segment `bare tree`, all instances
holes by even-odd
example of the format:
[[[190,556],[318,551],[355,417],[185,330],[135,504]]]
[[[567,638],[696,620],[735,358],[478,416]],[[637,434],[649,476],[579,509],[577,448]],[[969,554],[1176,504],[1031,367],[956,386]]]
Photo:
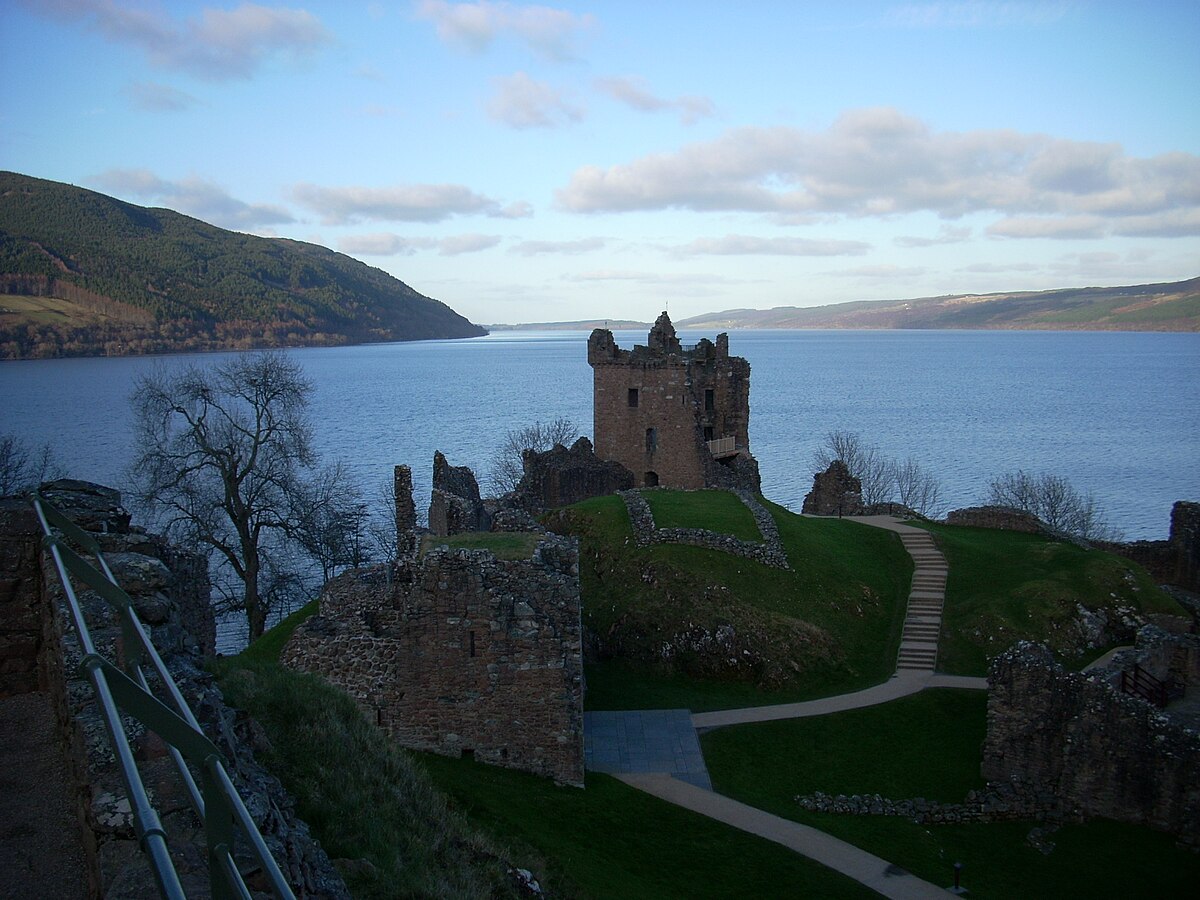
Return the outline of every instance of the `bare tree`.
[[[560,417],[546,424],[539,421],[525,427],[508,431],[502,444],[493,457],[490,482],[495,494],[503,494],[515,490],[524,475],[523,453],[527,448],[540,452],[548,450],[557,444],[570,445],[579,437],[580,429],[572,420]]]
[[[32,490],[45,481],[63,477],[63,471],[54,456],[52,449],[48,443],[36,449],[30,449],[18,438],[12,435],[0,436],[0,497]]]
[[[311,478],[299,485],[292,498],[293,535],[309,556],[321,566],[323,578],[326,582],[342,567],[356,568],[370,561],[373,554],[368,535],[368,507],[356,485],[352,481],[341,462],[322,468]]]
[[[902,462],[893,461],[890,465],[890,478],[897,502],[903,506],[931,518],[938,514],[940,503],[940,486],[934,477],[920,466],[916,459],[910,456]]]
[[[241,596],[229,604],[245,612],[251,640],[263,634],[268,615],[297,575],[287,556],[295,528],[297,503],[302,499],[301,474],[314,464],[306,405],[312,387],[297,364],[279,352],[241,355],[213,367],[191,367],[174,373],[158,372],[139,379],[131,399],[136,421],[137,450],[130,474],[138,500],[159,513],[168,533],[210,548],[218,565],[227,567],[241,584]]]
[[[889,462],[877,447],[865,443],[857,433],[838,430],[826,433],[824,441],[814,454],[814,463],[818,470],[825,471],[834,460],[840,460],[845,464],[851,475],[860,481],[863,505],[869,506],[889,501],[892,495],[892,474]]]
[[[1110,526],[1097,506],[1093,494],[1080,494],[1065,477],[1047,474],[1032,475],[1019,470],[996,477],[989,484],[988,503],[1014,508],[1035,516],[1054,531],[1085,540],[1116,540],[1120,538],[1120,532]]]

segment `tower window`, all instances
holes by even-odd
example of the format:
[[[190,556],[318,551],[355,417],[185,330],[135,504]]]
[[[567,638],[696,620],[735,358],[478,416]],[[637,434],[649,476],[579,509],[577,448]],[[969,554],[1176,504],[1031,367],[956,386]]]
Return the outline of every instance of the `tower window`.
[[[639,405],[639,392],[638,388],[628,388],[628,406],[631,408],[637,408]]]
[[[656,428],[652,427],[646,429],[646,451],[651,454],[657,450],[657,432]]]
[[[714,410],[714,389],[706,389],[704,396],[704,406],[705,410],[710,412]]]

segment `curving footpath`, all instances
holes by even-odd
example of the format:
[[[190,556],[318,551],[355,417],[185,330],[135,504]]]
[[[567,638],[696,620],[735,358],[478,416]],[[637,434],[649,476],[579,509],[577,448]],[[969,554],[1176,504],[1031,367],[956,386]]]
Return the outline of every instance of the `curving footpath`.
[[[986,678],[937,674],[935,670],[948,567],[929,532],[903,523],[893,516],[853,517],[855,521],[896,532],[915,564],[895,673],[888,681],[860,691],[802,702],[716,711],[691,715],[691,724],[697,733],[723,726],[820,715],[881,704],[934,687],[986,689]],[[899,900],[944,896],[948,890],[914,877],[903,869],[828,834],[747,805],[696,785],[707,783],[707,771],[701,779],[692,771],[677,773],[609,766],[602,768],[629,785],[680,806],[780,844],[836,870],[887,897]],[[668,712],[677,717],[687,711],[651,711],[656,715]]]

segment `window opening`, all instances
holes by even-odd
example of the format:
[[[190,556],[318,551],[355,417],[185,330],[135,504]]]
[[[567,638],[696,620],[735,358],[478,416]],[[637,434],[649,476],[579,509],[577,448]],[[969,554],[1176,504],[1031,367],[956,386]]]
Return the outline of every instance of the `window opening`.
[[[706,389],[704,397],[704,407],[706,411],[710,412],[714,410],[714,389]]]
[[[637,408],[639,405],[639,388],[628,388],[628,406],[631,408]]]
[[[657,449],[657,431],[655,427],[646,428],[645,441],[646,439],[646,451],[649,453],[654,453]]]

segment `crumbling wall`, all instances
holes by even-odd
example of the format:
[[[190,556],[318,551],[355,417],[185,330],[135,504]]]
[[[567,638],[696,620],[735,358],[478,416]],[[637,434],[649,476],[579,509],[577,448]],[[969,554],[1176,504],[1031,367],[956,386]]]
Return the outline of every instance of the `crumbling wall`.
[[[595,329],[588,340],[588,361],[594,370],[593,403],[595,450],[600,459],[618,462],[633,473],[637,486],[666,486],[687,489],[729,485],[758,492],[757,466],[719,465],[706,441],[730,438],[739,453],[749,458],[749,362],[729,355],[727,335],[719,335],[716,344],[704,338],[692,349],[683,348],[665,311],[650,330],[646,346],[621,351],[609,330]]]
[[[328,584],[321,597],[321,611],[298,628],[280,656],[286,666],[322,675],[354,697],[367,714],[403,746],[450,755],[470,754],[479,761],[529,771],[573,786],[583,784],[582,657],[577,545],[573,539],[547,535],[528,560],[499,560],[486,551],[434,550],[410,567],[407,579],[393,579],[383,570],[341,576]]]
[[[595,453],[591,442],[585,437],[581,437],[568,449],[560,444],[545,452],[525,450],[522,459],[524,474],[516,490],[516,501],[525,509],[538,512],[573,504],[592,497],[607,495],[634,487],[634,475],[618,462],[601,460]]]
[[[860,480],[852,475],[843,460],[833,460],[825,472],[814,473],[813,487],[805,497],[802,506],[802,513],[811,515],[832,516],[851,516],[861,514],[863,507]]]
[[[490,525],[485,511],[477,481],[471,469],[465,466],[459,467],[450,466],[445,456],[439,451],[435,451],[433,465],[433,483],[428,517],[430,531],[436,536],[447,536],[466,532],[487,531]]]
[[[39,527],[31,505],[21,497],[0,498],[0,698],[36,691],[40,688],[39,659],[43,642],[44,612],[38,566]]]
[[[1049,534],[1048,527],[1032,514],[1011,507],[994,505],[987,505],[954,510],[948,513],[946,519],[947,524],[961,526],[998,529],[1037,534]]]
[[[1200,839],[1200,734],[1175,722],[1144,701],[1122,693],[1107,670],[1072,672],[1055,663],[1046,647],[1023,642],[994,658],[988,676],[988,728],[984,746],[982,775],[990,781],[1021,781],[1047,791],[1084,815],[1099,816],[1151,826],[1169,832],[1196,846]]]

